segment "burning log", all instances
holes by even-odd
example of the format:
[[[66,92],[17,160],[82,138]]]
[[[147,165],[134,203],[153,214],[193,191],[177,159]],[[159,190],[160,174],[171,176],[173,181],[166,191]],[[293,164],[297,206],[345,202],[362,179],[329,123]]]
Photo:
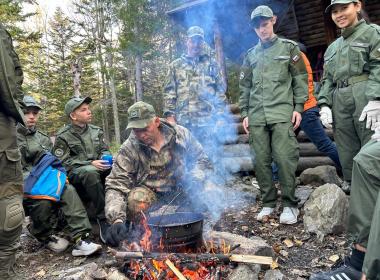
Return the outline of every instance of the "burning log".
[[[123,260],[127,260],[134,259],[141,260],[145,259],[164,260],[168,259],[175,260],[181,262],[188,262],[190,261],[202,263],[206,263],[210,262],[227,264],[232,262],[243,263],[249,263],[271,265],[274,260],[270,257],[253,255],[221,254],[216,254],[202,253],[198,254],[190,253],[191,254],[183,253],[168,253],[150,252],[118,251],[114,250],[112,252],[116,259]]]
[[[178,270],[170,259],[167,259],[165,262],[165,263],[173,272],[179,279],[180,280],[187,280],[183,274]]]

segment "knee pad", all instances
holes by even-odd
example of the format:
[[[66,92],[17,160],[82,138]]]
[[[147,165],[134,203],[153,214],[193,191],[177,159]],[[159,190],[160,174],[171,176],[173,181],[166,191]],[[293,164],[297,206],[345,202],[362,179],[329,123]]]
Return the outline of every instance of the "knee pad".
[[[12,243],[12,241],[17,240],[21,232],[24,216],[24,212],[22,202],[22,198],[19,196],[13,196],[13,197],[2,199],[0,201],[0,212],[3,212],[0,216],[0,243],[6,242],[7,243]]]

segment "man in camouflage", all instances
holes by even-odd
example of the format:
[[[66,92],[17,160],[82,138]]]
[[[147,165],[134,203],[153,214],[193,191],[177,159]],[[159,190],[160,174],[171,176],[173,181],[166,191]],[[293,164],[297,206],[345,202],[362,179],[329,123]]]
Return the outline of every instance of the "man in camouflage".
[[[129,219],[134,217],[142,210],[148,209],[154,201],[159,200],[167,195],[182,192],[191,184],[197,184],[199,193],[203,193],[199,184],[206,182],[210,187],[210,183],[206,180],[208,172],[212,170],[211,165],[200,144],[187,129],[181,126],[172,124],[163,119],[157,117],[153,106],[143,102],[137,102],[128,109],[128,129],[132,129],[130,136],[122,145],[117,156],[110,175],[106,178],[106,196],[105,211],[107,219],[111,226],[107,241],[112,245],[116,245],[125,237],[126,229],[125,222]]]
[[[187,52],[170,64],[168,73],[164,89],[164,116],[171,122],[175,122],[189,129],[202,145],[209,156],[214,156],[212,150],[217,143],[218,138],[216,136],[217,130],[223,121],[226,105],[226,95],[225,97],[226,86],[221,75],[220,69],[211,50],[204,42],[204,31],[199,26],[193,26],[188,29],[186,42]]]
[[[21,157],[17,145],[16,126],[16,122],[24,123],[22,112],[18,104],[22,102],[23,93],[21,87],[23,79],[23,74],[18,57],[13,48],[11,37],[0,22],[0,279],[13,279],[13,267],[15,260],[15,254],[19,244],[19,238],[21,233],[24,214],[22,205],[23,185],[21,166]]]
[[[104,212],[104,185],[105,177],[110,173],[110,167],[107,161],[101,159],[103,155],[111,155],[107,144],[104,142],[102,129],[94,125],[90,124],[92,117],[89,105],[92,100],[90,97],[74,97],[68,101],[65,107],[65,115],[70,118],[71,123],[59,130],[53,149],[53,154],[61,160],[68,173],[69,180],[76,188],[80,195],[90,199],[94,206],[96,211],[96,216],[100,229],[100,238],[105,243],[105,233],[107,229]]]
[[[287,224],[296,223],[299,212],[297,208],[297,199],[295,195],[295,176],[299,155],[299,148],[294,131],[300,125],[304,104],[308,95],[308,78],[305,64],[298,46],[296,42],[277,37],[273,30],[273,26],[276,22],[276,17],[268,6],[259,6],[251,13],[251,22],[260,40],[258,44],[249,50],[244,60],[240,80],[240,98],[239,103],[244,127],[249,133],[249,141],[256,155],[255,173],[262,193],[263,208],[256,218],[260,220],[272,213],[276,204],[277,196],[277,189],[273,186],[271,164],[273,158],[279,168],[279,179],[282,189],[282,201],[284,208],[280,218],[280,223]]]
[[[55,234],[58,223],[58,211],[60,208],[67,223],[67,227],[74,243],[74,247],[72,251],[73,256],[79,256],[90,255],[101,249],[101,246],[87,240],[91,231],[91,225],[88,219],[87,213],[74,187],[67,183],[58,203],[47,199],[25,198],[24,203],[26,209],[31,218],[32,222],[28,228],[31,234],[44,244],[51,250],[58,253],[65,251],[69,245],[69,241]],[[49,137],[45,134],[36,128],[41,108],[32,96],[25,96],[23,100],[25,105],[24,111],[26,127],[19,124],[17,128],[18,138],[18,143],[20,147],[24,178],[27,178],[34,167],[46,153],[50,152],[53,145]]]

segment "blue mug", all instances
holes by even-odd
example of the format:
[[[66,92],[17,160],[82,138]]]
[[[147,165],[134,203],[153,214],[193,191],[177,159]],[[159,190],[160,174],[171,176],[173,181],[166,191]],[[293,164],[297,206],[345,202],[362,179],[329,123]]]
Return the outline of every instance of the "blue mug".
[[[101,161],[102,160],[109,162],[107,164],[110,166],[112,166],[113,162],[113,156],[111,155],[104,155],[101,157]]]

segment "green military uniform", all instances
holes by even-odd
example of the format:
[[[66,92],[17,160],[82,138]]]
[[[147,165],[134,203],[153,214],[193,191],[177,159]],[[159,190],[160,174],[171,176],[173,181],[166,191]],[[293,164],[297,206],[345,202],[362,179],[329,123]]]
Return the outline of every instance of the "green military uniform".
[[[298,145],[291,121],[293,111],[303,113],[303,107],[308,95],[307,76],[306,68],[296,42],[276,37],[265,43],[260,42],[253,48],[249,50],[243,62],[240,80],[240,97],[239,104],[243,118],[248,117],[249,123],[249,141],[256,155],[255,173],[262,192],[263,207],[274,207],[277,199],[277,191],[272,185],[272,173],[271,168],[272,156],[279,168],[279,180],[282,187],[282,195],[284,207],[293,207],[297,205],[297,200],[294,194],[295,188],[295,176],[299,155]]]
[[[22,205],[23,185],[21,166],[21,158],[19,150],[17,146],[16,125],[16,121],[23,123],[23,116],[17,101],[21,101],[23,95],[21,87],[23,76],[18,57],[13,48],[11,37],[0,22],[0,132],[0,232],[0,279],[9,279],[14,275],[10,275],[15,259],[15,252],[19,245],[19,237],[21,233],[24,214]]]
[[[341,162],[343,174],[346,181],[351,181],[353,158],[359,152],[360,148],[368,142],[373,132],[366,128],[366,122],[359,122],[360,115],[369,101],[380,97],[380,27],[376,25],[368,24],[362,19],[357,25],[347,28],[342,31],[342,36],[332,43],[326,51],[324,58],[325,62],[324,67],[324,73],[322,81],[322,87],[318,97],[318,103],[320,107],[325,106],[332,108],[333,118],[334,138],[337,145],[339,156]]]
[[[104,220],[104,183],[105,177],[109,174],[109,170],[103,171],[99,170],[91,164],[92,161],[101,159],[104,154],[110,155],[108,147],[104,141],[102,129],[96,126],[90,124],[83,127],[76,126],[71,123],[63,128],[58,132],[53,150],[53,154],[61,160],[68,173],[69,180],[77,189],[79,194],[88,197],[94,205],[96,210],[96,216],[98,220]]]
[[[67,228],[71,236],[74,240],[91,232],[91,225],[88,219],[86,211],[74,187],[70,184],[66,184],[65,189],[62,194],[59,202],[55,202],[48,200],[26,198],[24,204],[31,218],[32,223],[28,230],[39,240],[43,242],[48,240],[49,236],[55,233],[58,222],[58,209],[61,209],[67,223]],[[43,154],[50,151],[53,145],[48,136],[35,128],[29,129],[19,125],[17,129],[18,135],[18,142],[21,150],[24,179],[29,175],[33,167],[40,159]]]
[[[371,139],[359,152],[354,159],[353,164],[352,187],[350,200],[349,217],[349,226],[348,231],[353,236],[355,244],[359,244],[367,249],[363,268],[363,272],[367,274],[367,279],[372,280],[379,279],[380,263],[380,142]]]
[[[175,115],[177,123],[189,129],[202,145],[209,156],[216,153],[211,149],[217,144],[218,138],[216,134],[222,134],[217,131],[218,128],[216,124],[224,120],[226,108],[226,95],[225,97],[226,86],[223,80],[220,69],[214,55],[209,47],[203,42],[201,55],[195,57],[191,57],[185,54],[171,63],[169,69],[164,88],[164,116]],[[188,30],[188,37],[199,36],[203,38],[203,31],[200,27],[194,26]]]
[[[107,219],[111,224],[117,220],[126,221],[127,217],[133,216],[135,207],[139,202],[150,203],[169,193],[176,193],[180,186],[188,186],[190,182],[197,182],[201,184],[208,178],[207,173],[211,171],[212,167],[200,144],[192,135],[187,128],[177,125],[172,125],[161,118],[159,130],[164,139],[164,146],[158,151],[139,141],[133,131],[131,133],[128,139],[124,142],[119,151],[110,174],[106,179],[106,198],[105,211]],[[155,115],[154,108],[150,105],[143,102],[137,102],[128,110],[129,118],[128,126],[131,128],[144,128],[147,124]]]

